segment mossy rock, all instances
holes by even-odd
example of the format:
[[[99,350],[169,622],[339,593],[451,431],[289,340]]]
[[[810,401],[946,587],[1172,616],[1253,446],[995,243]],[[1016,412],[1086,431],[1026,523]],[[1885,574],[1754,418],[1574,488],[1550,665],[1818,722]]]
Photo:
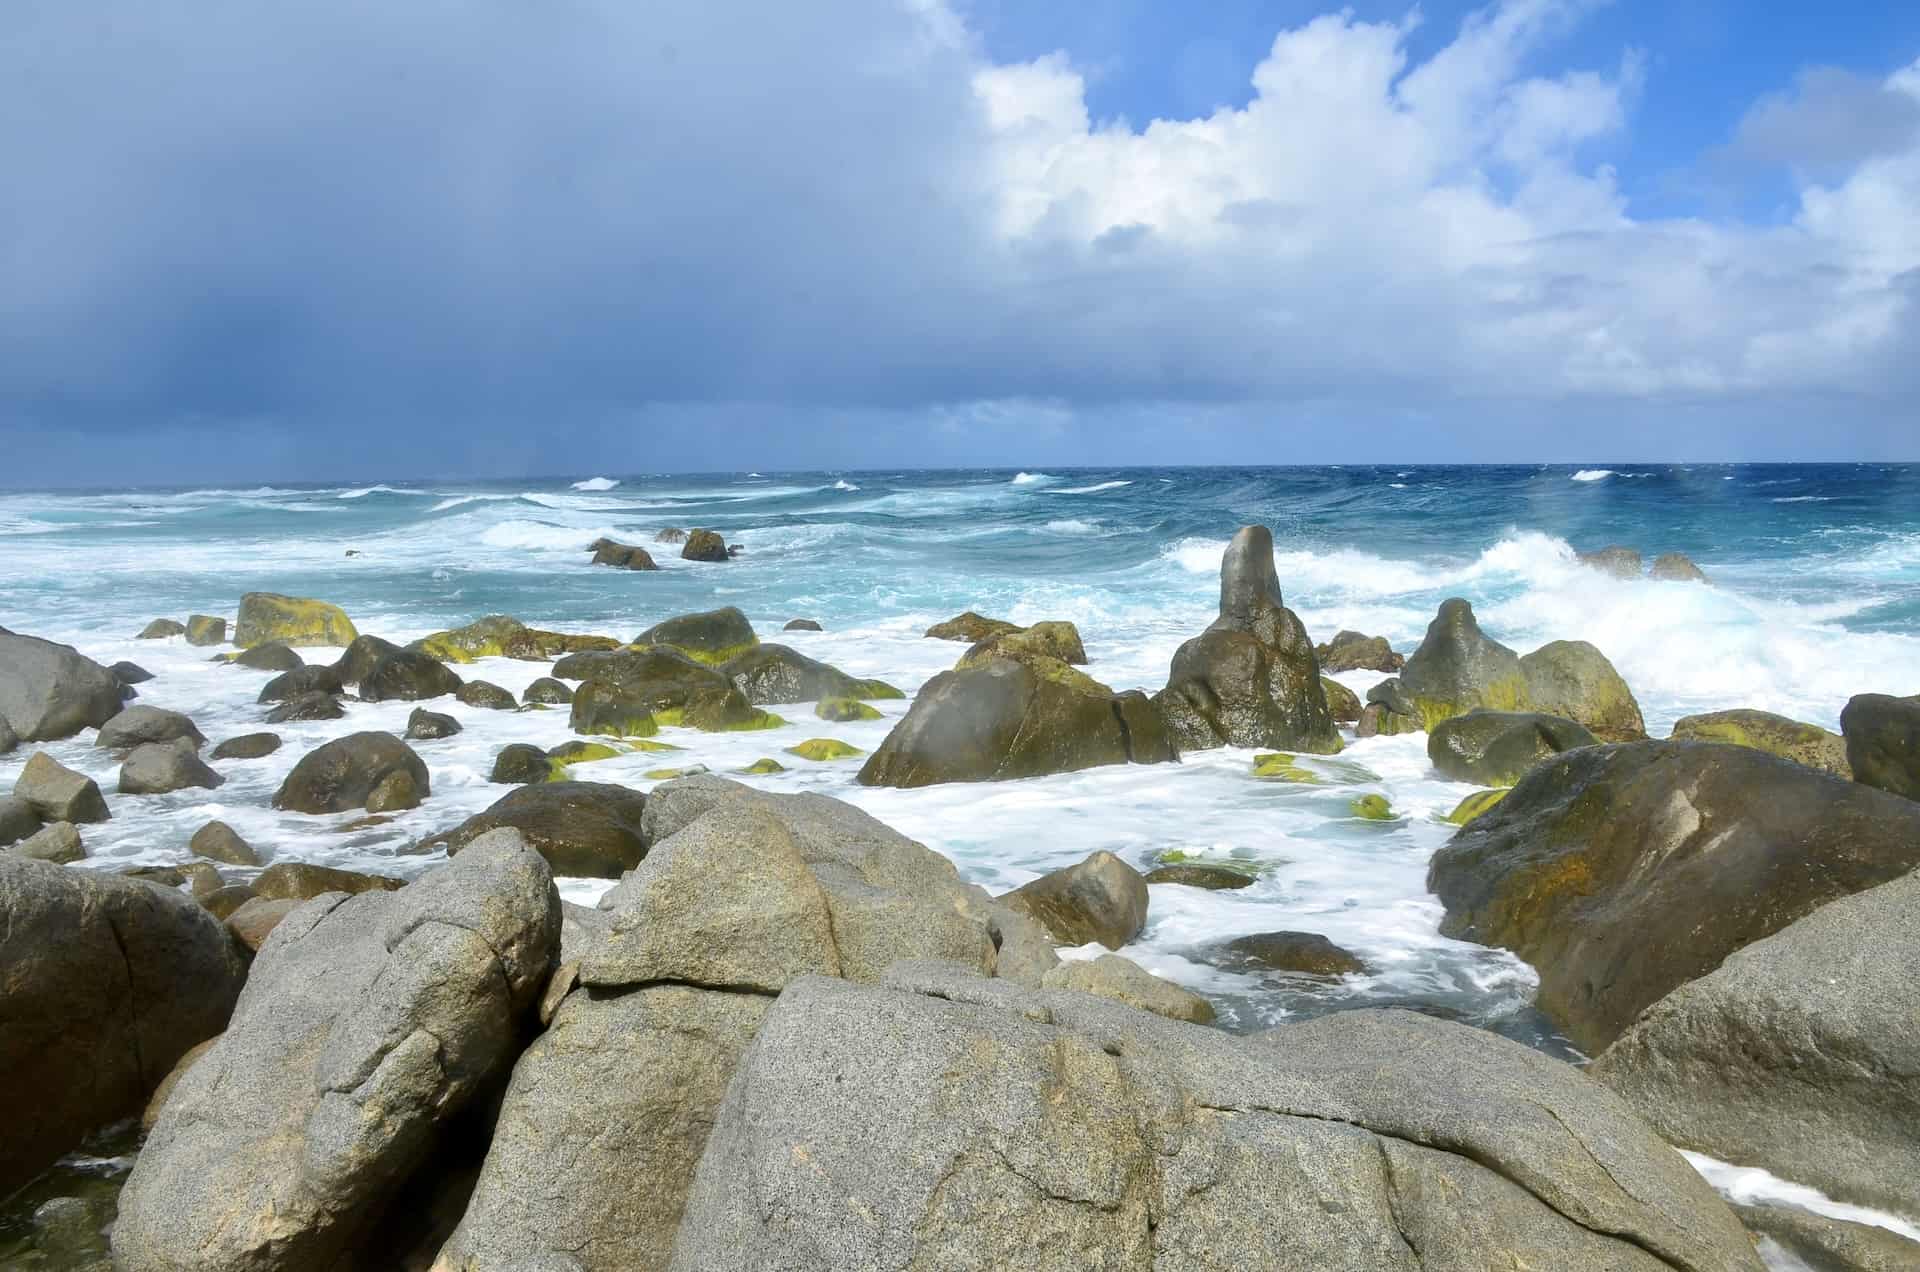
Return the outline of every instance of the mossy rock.
[[[1674,724],[1671,735],[1673,739],[1720,742],[1754,749],[1850,780],[1853,776],[1844,737],[1817,726],[1759,710],[1737,709],[1684,717]]]
[[[866,754],[863,750],[836,739],[814,738],[784,749],[788,753],[810,761],[823,762],[856,757]]]
[[[772,758],[762,758],[737,771],[743,775],[772,775],[788,771],[787,767]]]
[[[1284,859],[1271,859],[1263,860],[1234,855],[1222,856],[1201,852],[1191,852],[1181,849],[1170,849],[1161,852],[1153,858],[1154,867],[1192,866],[1223,869],[1238,872],[1251,879],[1264,875],[1289,862]]]
[[[1330,715],[1335,723],[1354,723],[1358,721],[1363,708],[1359,696],[1350,688],[1324,675],[1320,681],[1327,700]]]
[[[738,689],[730,688],[722,692],[697,694],[683,707],[666,709],[655,713],[656,721],[665,727],[684,727],[706,732],[739,732],[758,731],[782,727],[786,722],[782,717],[750,705]]]
[[[1018,660],[1034,655],[1053,658],[1072,665],[1085,665],[1088,661],[1081,638],[1074,623],[1063,621],[1046,621],[1021,630],[995,634],[977,641],[962,658],[963,665],[967,658],[992,653]]]
[[[550,748],[546,753],[550,759],[563,768],[569,765],[593,762],[616,758],[628,752],[620,748],[604,743],[575,740]]]
[[[988,645],[982,653],[971,650],[956,663],[955,670],[961,671],[984,668],[998,661],[1013,661],[1025,666],[1040,678],[1084,696],[1113,697],[1114,690],[1057,658],[1035,651],[1004,653],[996,646]]]
[[[570,726],[576,733],[626,738],[649,737],[658,732],[662,721],[642,703],[635,702],[617,683],[590,679],[576,691],[571,707]]]
[[[1396,816],[1387,797],[1374,793],[1370,793],[1353,799],[1349,806],[1353,816],[1360,819],[1371,821],[1388,821],[1395,820]]]
[[[1321,775],[1298,764],[1296,755],[1288,753],[1274,753],[1272,754],[1256,755],[1252,772],[1254,777],[1269,780],[1277,780],[1306,785],[1322,785],[1324,781]]]
[[[888,700],[903,700],[907,695],[900,689],[879,679],[856,680],[854,692],[850,696],[867,701]]]
[[[822,700],[816,705],[815,714],[822,719],[835,722],[866,721],[882,719],[882,712],[871,706],[854,698],[831,698]]]
[[[1464,798],[1444,819],[1448,823],[1462,826],[1496,806],[1510,792],[1510,787],[1477,792]]]
[[[1155,867],[1144,875],[1147,885],[1174,884],[1209,890],[1238,890],[1252,885],[1256,881],[1253,875],[1229,865],[1206,863],[1176,863]]]
[[[582,636],[531,628],[511,616],[494,615],[484,617],[462,627],[434,633],[413,643],[414,647],[443,662],[468,663],[484,657],[506,657],[526,661],[544,661],[572,653],[611,650],[620,648],[620,642],[610,637],[590,635]]]
[[[234,636],[235,644],[245,649],[271,641],[278,641],[289,646],[348,646],[359,634],[353,623],[339,606],[319,600],[262,592],[250,592],[241,597]]]
[[[729,662],[757,646],[759,641],[750,623],[742,611],[734,606],[715,610],[679,616],[656,625],[635,638],[634,646],[665,646],[699,663],[717,667]]]
[[[681,768],[665,768],[646,771],[643,775],[646,780],[664,781],[709,773],[709,769],[704,765],[697,764]]]
[[[687,749],[678,745],[657,740],[641,739],[628,740],[628,747],[632,752],[659,753],[678,752]]]

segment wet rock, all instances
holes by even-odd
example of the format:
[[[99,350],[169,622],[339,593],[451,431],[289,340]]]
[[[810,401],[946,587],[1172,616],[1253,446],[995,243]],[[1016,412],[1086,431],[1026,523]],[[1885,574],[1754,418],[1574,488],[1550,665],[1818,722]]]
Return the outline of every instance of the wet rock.
[[[203,647],[226,643],[227,637],[227,624],[224,617],[191,614],[186,624],[186,640],[191,645]]]
[[[344,692],[344,683],[336,667],[317,665],[303,665],[271,678],[262,688],[255,701],[262,704],[288,701],[311,694],[338,695]]]
[[[974,644],[963,657],[962,662],[980,662],[995,656],[1024,661],[1027,655],[1033,654],[1073,665],[1085,665],[1088,661],[1081,638],[1074,623],[1062,621],[1046,621],[1015,631],[987,636]]]
[[[1682,553],[1665,553],[1654,558],[1648,575],[1653,579],[1667,581],[1708,582],[1707,577],[1701,569]]]
[[[1024,630],[1017,625],[1003,620],[988,618],[970,610],[953,618],[934,625],[926,631],[925,636],[929,638],[964,641],[971,645],[993,636]]]
[[[1920,806],[1741,746],[1664,741],[1581,748],[1542,761],[1496,805],[1464,826],[1432,859],[1427,884],[1445,905],[1444,935],[1512,949],[1540,973],[1539,1005],[1583,1051],[1597,1054],[1653,1002],[1720,965],[1729,954],[1840,898],[1920,867]]]
[[[380,658],[359,682],[359,694],[364,701],[419,701],[454,693],[462,687],[462,680],[441,662],[418,650],[399,649]]]
[[[196,900],[214,917],[223,921],[259,895],[252,887],[244,884],[223,884],[202,894],[196,893]]]
[[[111,815],[97,784],[91,778],[65,767],[45,752],[36,752],[26,763],[15,782],[12,797],[27,803],[44,822],[64,821],[83,824],[107,822]]]
[[[1530,709],[1577,722],[1601,740],[1613,742],[1637,741],[1647,737],[1641,711],[1626,682],[1597,648],[1586,641],[1554,641],[1520,658]]]
[[[1407,719],[1407,726],[1382,727],[1378,731],[1395,733],[1432,728],[1443,720],[1479,708],[1498,711],[1526,710],[1532,701],[1519,655],[1483,634],[1467,601],[1454,597],[1443,602],[1420,647],[1409,657],[1399,676],[1375,686],[1367,693],[1368,703],[1378,703],[1387,711]]]
[[[1761,1204],[1735,1206],[1735,1213],[1750,1232],[1773,1241],[1812,1272],[1909,1272],[1920,1267],[1920,1244],[1886,1228],[1838,1219],[1788,1205]]]
[[[1203,749],[1223,745],[1277,747],[1321,753],[1335,753],[1343,746],[1329,710],[1314,649],[1298,617],[1284,606],[1274,564],[1272,536],[1265,526],[1245,526],[1237,533],[1223,557],[1220,615],[1207,631],[1182,645],[1174,657],[1167,687],[1152,698],[1181,749]]]
[[[304,659],[283,641],[274,640],[259,644],[227,657],[226,661],[231,665],[257,670],[282,672],[305,666]]]
[[[19,741],[18,737],[4,719],[0,719],[0,755],[8,754],[17,749]]]
[[[40,828],[42,821],[34,807],[23,799],[9,796],[0,798],[0,848],[15,843],[32,835]]]
[[[594,553],[591,564],[602,565],[632,570],[652,571],[659,568],[647,550],[640,546],[623,544],[606,539],[599,539],[592,546]]]
[[[321,721],[343,718],[346,713],[340,697],[324,692],[307,692],[290,697],[269,711],[264,718],[265,723],[278,724],[308,721]]]
[[[225,864],[250,867],[262,864],[258,854],[240,835],[224,822],[214,819],[201,827],[192,837],[189,843],[189,851],[196,856]]]
[[[553,766],[546,752],[540,747],[524,743],[508,745],[497,753],[489,780],[496,783],[517,784],[545,782],[552,773]]]
[[[1077,946],[1096,941],[1116,951],[1133,940],[1145,926],[1149,900],[1146,881],[1138,871],[1111,853],[1100,851],[1071,867],[1055,871],[1000,897],[1000,903],[1040,923],[1059,944]]]
[[[120,770],[118,788],[120,794],[141,795],[163,794],[187,788],[214,789],[224,784],[226,779],[199,758],[192,741],[183,737],[167,743],[147,743],[134,748],[128,755]]]
[[[167,743],[179,739],[187,740],[196,752],[207,740],[190,718],[183,714],[148,706],[137,705],[125,709],[101,726],[96,737],[96,747],[118,750],[127,750],[147,743]]]
[[[364,809],[370,814],[380,814],[408,810],[418,807],[428,792],[412,772],[404,769],[396,769],[381,777],[367,797]],[[380,824],[376,818],[368,818],[369,823]]]
[[[1324,675],[1321,679],[1322,688],[1326,698],[1331,719],[1337,723],[1356,723],[1360,718],[1363,707],[1358,695],[1352,690]]]
[[[1321,671],[1326,674],[1358,670],[1369,670],[1390,673],[1398,671],[1404,666],[1405,658],[1394,651],[1384,637],[1372,636],[1349,630],[1341,630],[1330,642],[1314,647]]]
[[[494,710],[514,710],[518,705],[512,693],[499,686],[479,679],[461,684],[455,695],[458,701],[475,708]]]
[[[277,751],[282,744],[280,737],[272,732],[258,732],[238,736],[224,740],[216,746],[210,754],[212,759],[232,759],[241,760],[262,758]]]
[[[866,753],[859,748],[836,739],[816,738],[807,740],[785,749],[786,753],[813,762],[827,762],[856,757]]]
[[[338,684],[360,685],[383,658],[400,650],[399,646],[377,636],[363,635],[355,638],[332,666],[337,684],[333,691],[338,692]]]
[[[1451,717],[1432,726],[1427,747],[1429,761],[1444,778],[1487,786],[1510,786],[1542,759],[1578,747],[1596,745],[1599,739],[1575,721],[1538,713],[1476,710],[1464,715]]]
[[[1158,866],[1144,875],[1145,882],[1150,885],[1163,884],[1175,884],[1211,890],[1236,890],[1250,886],[1254,881],[1253,875],[1225,866],[1185,863]]]
[[[150,1091],[189,1047],[223,1028],[246,975],[242,961],[218,923],[186,896],[136,880],[92,870],[76,870],[0,852],[0,969],[0,1082],[9,1093],[6,1134],[0,1136],[0,1194],[10,1193],[78,1144],[84,1134],[106,1123],[138,1113]]]
[[[450,857],[484,833],[507,826],[522,834],[529,846],[546,858],[556,874],[569,877],[616,878],[640,864],[647,850],[641,827],[647,796],[621,785],[572,781],[557,781],[525,786],[511,792],[459,826],[423,840],[415,849],[422,852],[444,849]]]
[[[368,731],[330,741],[304,756],[289,774],[273,798],[274,808],[316,814],[364,808],[372,812],[368,799],[392,773],[405,773],[419,799],[430,793],[428,770],[415,752],[402,741],[387,733]]]
[[[682,544],[686,542],[688,537],[687,532],[683,529],[675,527],[667,527],[658,532],[655,538],[656,542],[666,544]]]
[[[882,718],[881,712],[872,706],[852,698],[824,698],[816,705],[815,714],[818,718],[832,722],[852,722],[878,720]]]
[[[141,639],[163,639],[186,634],[186,626],[176,620],[168,619],[155,619],[142,629],[136,638]]]
[[[1131,961],[1114,954],[1105,954],[1094,959],[1063,962],[1045,975],[1043,988],[1066,990],[1097,996],[1172,1019],[1200,1025],[1211,1024],[1215,1018],[1215,1011],[1205,998],[1152,974]]]
[[[822,625],[816,620],[801,618],[797,618],[788,621],[783,627],[783,631],[794,631],[819,632],[823,631]]]
[[[424,708],[415,708],[409,715],[404,737],[408,740],[439,740],[462,733],[462,725],[451,715],[429,711]]]
[[[758,645],[727,662],[720,670],[754,705],[781,705],[837,698],[864,700],[900,699],[903,692],[879,680],[857,678],[780,644]]]
[[[542,677],[530,683],[522,695],[522,703],[530,704],[566,705],[572,703],[574,691],[562,681],[552,677]]]
[[[130,661],[122,661],[112,663],[108,670],[123,687],[145,683],[154,679],[153,673]]]
[[[236,938],[251,951],[257,953],[279,923],[305,902],[292,899],[269,899],[256,895],[231,912],[225,919],[226,925]]]
[[[68,864],[85,859],[86,853],[77,828],[69,822],[59,821],[44,826],[13,844],[12,851],[25,858],[60,864]]]
[[[1611,545],[1598,550],[1578,552],[1575,558],[1582,564],[1618,579],[1628,580],[1640,578],[1643,572],[1643,558],[1639,550],[1627,546]]]
[[[1457,826],[1466,824],[1498,804],[1509,792],[1510,787],[1477,792],[1462,799],[1443,820]]]
[[[634,646],[664,646],[694,661],[712,666],[722,666],[758,644],[758,638],[744,613],[735,606],[690,614],[669,619],[648,629],[634,639]],[[565,674],[557,669],[555,675]]]
[[[369,891],[393,891],[403,886],[402,880],[295,861],[283,861],[270,866],[260,874],[252,886],[255,894],[265,899],[306,901],[328,892],[338,892],[353,895]]]
[[[1857,782],[1913,800],[1920,800],[1920,694],[1902,699],[1876,693],[1853,696],[1843,710],[1841,720],[1849,769]]]
[[[525,661],[547,661],[570,653],[617,649],[621,643],[610,637],[564,633],[533,628],[510,616],[494,615],[481,618],[463,627],[435,633],[414,643],[414,647],[443,662],[468,663],[484,657],[504,657]]]
[[[1231,959],[1268,970],[1320,976],[1337,976],[1367,972],[1366,964],[1355,955],[1319,934],[1305,932],[1277,931],[1239,937],[1225,943],[1223,949]]]
[[[657,733],[660,726],[653,713],[656,695],[643,686],[612,681],[588,680],[576,690],[570,707],[569,726],[574,733],[623,738],[650,737]]]
[[[111,671],[67,646],[29,636],[0,632],[0,719],[19,741],[53,741],[105,723],[121,711],[122,687]]]
[[[1846,779],[1852,777],[1843,737],[1816,726],[1759,710],[1737,709],[1683,717],[1674,724],[1670,736],[1675,740],[1714,742],[1751,747]]]
[[[241,597],[235,633],[235,644],[250,648],[277,641],[287,646],[347,646],[359,636],[355,626],[340,607],[323,601],[262,592],[250,592]]]
[[[729,553],[723,537],[715,531],[704,529],[694,529],[688,534],[680,555],[685,560],[703,562],[724,562],[729,560]]]

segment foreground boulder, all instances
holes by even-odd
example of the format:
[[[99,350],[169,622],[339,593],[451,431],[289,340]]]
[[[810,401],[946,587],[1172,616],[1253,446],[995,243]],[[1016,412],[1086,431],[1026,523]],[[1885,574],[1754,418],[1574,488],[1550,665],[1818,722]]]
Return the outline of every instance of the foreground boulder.
[[[1914,800],[1920,800],[1920,694],[1902,699],[1880,694],[1866,694],[1853,697],[1842,711],[1841,721],[1849,765],[1853,778],[1863,784]]]
[[[5,1133],[0,1135],[0,1196],[27,1182],[98,1126],[139,1113],[149,1094],[186,1050],[223,1029],[246,976],[245,966],[219,922],[186,895],[137,880],[0,854],[0,1025],[0,1083],[9,1094]]]
[[[1347,1011],[1245,1040],[1069,992],[1015,990],[947,968],[907,963],[878,988],[811,976],[792,984],[766,1015],[722,1106],[688,1197],[671,1268],[754,1267],[806,1272],[858,1267],[1079,1269],[1088,1267],[1297,1268],[1328,1272],[1469,1268],[1759,1270],[1742,1228],[1708,1185],[1614,1098],[1570,1067],[1479,1030],[1401,1012]]]
[[[1680,1146],[1813,1185],[1839,1200],[1907,1214],[1920,1213],[1920,1143],[1913,1110],[1920,1109],[1920,1040],[1911,1026],[1920,1016],[1920,874],[1909,875],[1828,904],[1774,934],[1730,954],[1718,968],[1663,997],[1599,1057],[1589,1072],[1626,1098],[1666,1139]]]
[[[1920,865],[1920,806],[1745,747],[1667,741],[1580,748],[1541,762],[1495,806],[1472,819],[1432,859],[1427,884],[1445,905],[1444,935],[1511,949],[1540,973],[1539,1005],[1583,1050],[1597,1054],[1653,1002],[1718,966],[1728,955],[1840,897],[1883,883]]]
[[[1271,532],[1264,526],[1246,526],[1235,535],[1222,560],[1220,616],[1204,633],[1182,645],[1174,656],[1167,686],[1152,699],[1181,749],[1204,749],[1224,745],[1282,748],[1330,755],[1343,747],[1328,707],[1317,658],[1300,619],[1284,606],[1274,564]]]
[[[753,705],[780,705],[836,699],[898,699],[905,696],[900,690],[880,680],[857,678],[781,644],[759,644],[726,663],[720,672],[738,688]]]
[[[1436,724],[1430,732],[1427,749],[1430,762],[1444,778],[1487,786],[1510,786],[1542,759],[1578,747],[1596,745],[1599,739],[1575,721],[1539,713],[1475,710],[1465,715],[1451,717]]]
[[[1750,747],[1843,778],[1852,777],[1844,738],[1819,727],[1763,711],[1747,709],[1735,709],[1684,717],[1676,722],[1671,731],[1672,739],[1723,743]]]
[[[85,775],[62,765],[45,752],[37,752],[30,757],[17,778],[12,792],[13,798],[29,805],[41,819],[49,822],[98,823],[110,820],[111,815],[96,782]]]
[[[1058,943],[1074,947],[1094,941],[1116,950],[1132,941],[1145,928],[1149,899],[1147,882],[1137,870],[1109,852],[1099,851],[1071,867],[1050,873],[1000,897],[1000,903],[1039,922]]]
[[[698,662],[712,666],[722,666],[758,644],[758,638],[745,614],[735,606],[671,618],[648,629],[634,639],[634,646],[664,646]],[[565,675],[557,669],[555,675]]]
[[[191,719],[184,714],[143,705],[137,705],[124,709],[101,726],[95,740],[96,747],[125,750],[148,743],[165,743],[180,739],[187,740],[196,751],[207,740]]]
[[[551,781],[514,790],[459,826],[421,841],[415,851],[443,850],[451,857],[486,833],[506,826],[520,832],[528,846],[543,855],[558,876],[616,878],[640,864],[647,852],[641,826],[647,796],[621,785],[571,781]]]
[[[241,597],[233,642],[244,649],[272,642],[292,647],[317,646],[347,646],[359,635],[355,627],[341,607],[323,601],[262,592],[250,592]]]
[[[0,632],[0,719],[19,740],[31,742],[62,739],[87,728],[101,726],[121,711],[122,687],[111,671],[67,646],[29,636]]]
[[[415,647],[444,662],[468,663],[484,657],[504,657],[525,661],[547,661],[571,653],[619,648],[619,642],[611,637],[571,634],[532,628],[510,616],[495,615],[484,617],[462,627],[434,633],[416,642]]]
[[[504,830],[400,892],[321,897],[284,917],[262,946],[228,1029],[176,1085],[126,1184],[113,1237],[116,1266],[125,1272],[183,1269],[309,1269],[381,1265],[354,1252],[399,1188],[432,1156],[450,1121],[490,1088],[513,1060],[525,1017],[546,981],[559,946],[560,906],[545,862]]]
[[[429,773],[423,761],[404,742],[388,733],[368,731],[329,741],[301,758],[273,797],[273,807],[318,815],[361,808],[371,812],[414,807],[430,793]]]
[[[632,570],[651,571],[660,569],[646,549],[636,545],[623,544],[603,538],[590,545],[593,552],[591,564]]]
[[[1404,667],[1405,657],[1395,652],[1385,638],[1342,629],[1330,642],[1314,647],[1323,674],[1359,670],[1367,670],[1393,673]]]
[[[169,742],[146,743],[136,747],[128,754],[119,774],[118,787],[120,793],[139,795],[163,794],[190,788],[213,789],[223,785],[226,779],[199,758],[190,739],[182,737]]]

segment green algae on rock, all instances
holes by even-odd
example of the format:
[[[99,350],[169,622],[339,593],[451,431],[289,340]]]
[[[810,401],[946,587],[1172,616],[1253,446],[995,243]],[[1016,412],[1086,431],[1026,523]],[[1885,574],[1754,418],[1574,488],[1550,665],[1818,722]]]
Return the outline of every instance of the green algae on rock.
[[[262,592],[250,592],[241,597],[233,642],[244,649],[274,640],[292,646],[348,646],[360,633],[340,606],[319,600]]]
[[[1675,723],[1670,734],[1673,739],[1716,742],[1749,747],[1844,778],[1854,777],[1847,755],[1845,738],[1820,727],[1767,712],[1748,709],[1735,709],[1683,717]]]
[[[1464,798],[1442,820],[1455,825],[1463,826],[1494,807],[1511,791],[1510,786],[1475,793]]]
[[[824,762],[861,756],[866,752],[845,742],[828,738],[814,738],[784,749],[788,753],[813,762]]]
[[[883,714],[876,708],[852,698],[830,698],[821,700],[816,706],[815,713],[819,718],[834,722],[865,721],[881,719]]]

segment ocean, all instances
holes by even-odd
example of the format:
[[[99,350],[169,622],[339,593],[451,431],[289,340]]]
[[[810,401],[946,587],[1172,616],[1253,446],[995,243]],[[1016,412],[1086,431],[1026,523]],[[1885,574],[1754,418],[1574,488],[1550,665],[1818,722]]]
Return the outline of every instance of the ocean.
[[[762,637],[911,692],[964,650],[920,633],[965,608],[1023,623],[1064,618],[1079,625],[1096,677],[1118,688],[1159,689],[1175,649],[1215,617],[1221,550],[1239,525],[1271,526],[1285,599],[1321,642],[1345,627],[1383,636],[1410,653],[1444,597],[1468,597],[1487,633],[1524,653],[1555,638],[1593,641],[1628,679],[1657,738],[1686,713],[1758,707],[1833,728],[1852,693],[1920,691],[1920,466],[1625,465],[885,472],[682,475],[580,474],[551,480],[374,482],[352,485],[0,493],[0,626],[69,642],[103,663],[129,658],[155,673],[139,700],[189,713],[212,740],[261,728],[260,673],[211,663],[212,650],[133,637],[151,618],[233,613],[242,592],[264,589],[336,601],[364,631],[401,641],[500,612],[538,626],[627,638],[671,615],[732,604],[746,611]],[[1530,1006],[1534,975],[1512,956],[1441,937],[1439,904],[1424,889],[1427,860],[1453,829],[1438,819],[1473,789],[1433,775],[1420,736],[1353,741],[1319,787],[1253,779],[1250,751],[1193,753],[1181,765],[1115,767],[1033,780],[900,791],[856,786],[857,760],[814,765],[780,753],[797,740],[830,735],[871,751],[909,704],[885,702],[883,721],[830,725],[795,707],[780,731],[722,736],[666,731],[684,755],[623,757],[575,769],[576,777],[651,786],[641,773],[667,762],[727,773],[767,755],[792,771],[744,780],[775,790],[818,790],[853,802],[952,858],[967,877],[999,892],[1105,848],[1146,869],[1164,854],[1235,858],[1259,868],[1254,886],[1229,893],[1156,886],[1146,931],[1124,954],[1212,998],[1226,1027],[1245,1031],[1351,1006],[1409,1005],[1478,1024],[1565,1056],[1575,1053]],[[488,712],[444,702],[467,726],[457,738],[416,744],[432,773],[433,797],[383,826],[272,811],[268,798],[297,758],[324,739],[357,729],[401,730],[413,703],[355,704],[344,721],[279,726],[288,745],[269,759],[227,765],[222,789],[112,798],[117,766],[85,736],[46,748],[110,792],[114,821],[84,830],[91,869],[180,862],[192,831],[217,816],[266,855],[411,876],[434,863],[403,849],[487,806],[507,790],[486,780],[494,753],[509,742],[552,745],[569,738],[566,711]],[[1318,984],[1217,966],[1216,946],[1238,935],[1277,930],[1317,931],[1364,958],[1369,974]],[[1615,544],[1690,555],[1710,584],[1616,580],[1575,563],[1573,552]],[[667,525],[716,528],[745,551],[728,564],[685,563],[652,536]],[[590,567],[585,545],[602,535],[658,547],[656,574]],[[459,671],[519,691],[547,665],[491,659]],[[1383,793],[1398,817],[1383,824],[1353,818],[1352,797]],[[565,880],[567,897],[590,903],[607,881]],[[32,747],[0,759],[0,790],[9,788]],[[818,619],[824,633],[781,633],[794,617]],[[1379,673],[1339,676],[1362,695]]]

